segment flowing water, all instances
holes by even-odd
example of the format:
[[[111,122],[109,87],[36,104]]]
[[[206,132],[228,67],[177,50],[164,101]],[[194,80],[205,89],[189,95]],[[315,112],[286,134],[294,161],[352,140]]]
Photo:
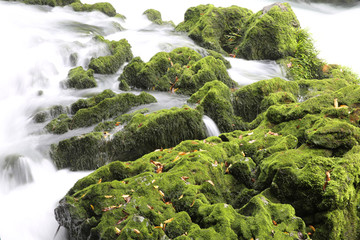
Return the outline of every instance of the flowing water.
[[[205,115],[203,117],[203,121],[206,127],[206,132],[208,137],[212,136],[216,136],[220,135],[220,132],[215,122],[209,117]]]
[[[78,99],[101,91],[108,88],[119,93],[117,79],[121,71],[111,76],[96,75],[99,86],[93,89],[78,91],[60,88],[60,82],[66,78],[68,72],[74,65],[86,67],[91,58],[107,54],[105,46],[92,40],[94,35],[100,34],[111,40],[125,38],[131,43],[134,56],[139,56],[146,62],[158,51],[170,51],[176,47],[187,46],[201,50],[193,41],[182,34],[175,33],[171,27],[154,26],[142,14],[148,7],[161,11],[163,20],[173,20],[176,25],[183,20],[183,15],[188,7],[200,4],[212,3],[217,6],[239,5],[257,11],[274,2],[262,0],[252,1],[239,0],[217,1],[208,0],[184,1],[141,1],[133,2],[116,0],[110,1],[120,13],[126,15],[126,21],[108,17],[98,12],[84,13],[74,12],[68,7],[58,7],[30,6],[15,2],[0,1],[0,112],[0,239],[5,240],[48,240],[53,238],[58,226],[54,218],[53,210],[59,200],[76,181],[90,172],[71,172],[67,170],[56,170],[48,155],[49,144],[58,142],[62,139],[81,134],[92,129],[81,129],[70,132],[63,136],[54,136],[43,131],[45,124],[34,123],[32,118],[36,112],[57,105],[67,106]],[[360,53],[357,41],[358,30],[353,29],[354,23],[360,22],[360,6],[349,8],[334,7],[322,4],[311,5],[296,3],[293,8],[303,27],[307,27],[317,41],[316,45],[321,52],[320,56],[329,62],[342,64],[353,68],[356,72],[360,73],[360,67],[356,60]],[[279,67],[273,61],[249,61],[228,58],[233,67],[229,71],[230,76],[242,86],[263,79],[283,76]],[[151,93],[158,99],[158,103],[147,105],[152,111],[186,104],[187,97],[166,93]],[[65,239],[65,233],[62,229],[55,239]],[[76,59],[71,58],[74,53],[78,54]],[[84,1],[91,4],[95,1]]]

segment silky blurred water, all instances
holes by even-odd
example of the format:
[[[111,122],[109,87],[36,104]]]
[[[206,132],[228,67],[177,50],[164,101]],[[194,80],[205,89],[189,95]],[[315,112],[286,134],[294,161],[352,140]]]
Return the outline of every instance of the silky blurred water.
[[[127,17],[125,21],[115,18],[110,18],[99,12],[84,13],[74,12],[68,7],[30,6],[15,2],[0,2],[0,112],[0,239],[5,240],[48,240],[53,238],[58,226],[54,218],[53,210],[58,202],[78,179],[90,172],[72,172],[68,170],[56,170],[48,155],[48,146],[63,139],[90,131],[92,128],[78,129],[61,136],[54,136],[43,131],[44,124],[34,123],[32,118],[36,112],[57,105],[67,106],[79,98],[110,89],[119,94],[117,78],[122,70],[113,75],[107,76],[96,75],[97,88],[82,91],[61,88],[60,84],[66,77],[69,70],[75,66],[86,67],[92,57],[97,57],[108,53],[105,45],[92,40],[96,34],[104,35],[106,39],[113,40],[127,39],[131,45],[134,56],[139,56],[146,62],[158,51],[170,51],[175,48],[186,46],[201,50],[194,42],[183,34],[177,33],[169,26],[157,26],[148,21],[142,14],[149,7],[160,11],[164,20],[171,20],[176,24],[182,21],[187,7],[210,3],[219,6],[237,5],[248,8],[255,12],[276,1],[255,0],[251,1],[240,0],[216,1],[207,0],[183,1],[172,2],[163,0],[159,1],[130,1],[115,0],[110,1],[119,12]],[[353,27],[360,19],[359,7],[347,8],[334,7],[322,4],[301,4],[295,3],[293,8],[303,27],[307,27],[312,34],[321,53],[320,56],[329,62],[347,65],[359,73],[360,67],[356,59],[360,52],[357,42],[358,30]],[[274,61],[250,61],[228,58],[233,67],[228,70],[231,77],[242,86],[260,80],[283,76],[279,67]],[[187,97],[168,93],[151,92],[159,102],[147,105],[152,111],[186,104]],[[55,239],[66,239],[66,233],[62,229]],[[78,55],[74,63],[70,58],[74,54]],[[214,127],[209,119],[204,119],[208,125]],[[91,4],[96,1],[83,1]]]

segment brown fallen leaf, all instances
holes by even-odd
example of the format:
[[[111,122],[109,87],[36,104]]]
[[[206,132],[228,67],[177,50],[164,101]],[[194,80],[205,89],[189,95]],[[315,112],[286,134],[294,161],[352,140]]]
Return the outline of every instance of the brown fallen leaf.
[[[97,183],[98,184],[100,184],[102,182],[102,178],[100,178]]]
[[[114,197],[111,195],[105,195],[104,197],[108,199]]]
[[[116,224],[119,225],[120,224],[128,218],[128,215],[126,215],[126,216],[120,219]]]
[[[133,230],[136,234],[140,234],[140,231],[137,229],[133,229]]]

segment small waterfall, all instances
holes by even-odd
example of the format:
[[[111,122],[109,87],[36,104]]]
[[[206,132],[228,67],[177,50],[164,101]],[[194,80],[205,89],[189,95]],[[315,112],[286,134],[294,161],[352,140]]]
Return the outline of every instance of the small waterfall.
[[[215,122],[209,117],[205,115],[204,114],[203,118],[202,118],[204,123],[206,127],[206,132],[208,137],[212,136],[216,136],[220,135],[220,132]]]
[[[3,183],[7,183],[6,186],[2,186],[2,187],[6,187],[10,190],[17,186],[26,184],[33,181],[33,178],[30,167],[28,163],[26,158],[20,155],[19,155],[13,154],[15,155],[10,155],[6,156],[1,167],[0,168],[1,178]]]

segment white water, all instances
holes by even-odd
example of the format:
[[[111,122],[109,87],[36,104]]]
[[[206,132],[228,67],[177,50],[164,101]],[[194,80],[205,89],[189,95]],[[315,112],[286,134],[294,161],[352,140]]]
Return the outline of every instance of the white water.
[[[107,39],[116,40],[126,38],[131,43],[133,54],[147,61],[158,51],[168,51],[180,46],[188,46],[200,49],[189,39],[181,34],[173,33],[171,28],[154,26],[140,14],[148,8],[160,9],[164,20],[173,20],[176,24],[183,20],[183,15],[188,7],[200,4],[213,3],[217,6],[227,6],[235,4],[256,11],[273,2],[264,0],[252,1],[239,0],[217,1],[206,0],[186,1],[128,1],[112,0],[111,2],[119,12],[127,16],[126,23],[99,13],[76,13],[68,8],[56,8],[29,6],[14,2],[0,2],[0,70],[0,169],[5,168],[7,155],[17,154],[22,156],[17,164],[0,171],[0,239],[5,240],[47,240],[52,239],[58,226],[53,215],[53,211],[59,199],[63,197],[76,180],[88,174],[88,172],[71,172],[67,170],[56,171],[48,156],[48,145],[73,135],[78,135],[90,129],[82,129],[71,132],[64,136],[55,136],[41,132],[45,124],[34,124],[31,117],[40,109],[44,109],[56,104],[67,105],[81,97],[108,88],[118,92],[116,80],[119,74],[111,76],[96,76],[100,86],[95,89],[78,91],[61,89],[58,84],[66,78],[68,70],[72,68],[70,58],[71,53],[78,53],[77,65],[86,66],[90,58],[105,54],[104,45],[91,41],[95,33],[105,35]],[[350,66],[360,74],[360,67],[357,60],[360,48],[356,42],[359,30],[353,29],[354,23],[360,22],[360,11],[358,7],[349,10],[322,5],[303,5],[295,4],[294,9],[303,27],[308,27],[316,40],[322,57],[331,62]],[[233,67],[229,72],[232,78],[243,85],[256,81],[282,75],[280,69],[274,62],[258,61],[247,61],[229,58]],[[153,110],[186,104],[187,98],[166,93],[153,93],[160,103],[148,105]],[[119,23],[128,30],[119,32],[113,23]],[[16,178],[18,172],[29,174],[24,178]],[[62,231],[56,239],[65,239]],[[39,97],[40,89],[43,93]],[[91,3],[95,1],[85,1]]]
[[[205,115],[204,115],[202,119],[205,125],[206,129],[207,137],[213,136],[217,136],[220,135],[220,132],[215,122],[209,117]]]

